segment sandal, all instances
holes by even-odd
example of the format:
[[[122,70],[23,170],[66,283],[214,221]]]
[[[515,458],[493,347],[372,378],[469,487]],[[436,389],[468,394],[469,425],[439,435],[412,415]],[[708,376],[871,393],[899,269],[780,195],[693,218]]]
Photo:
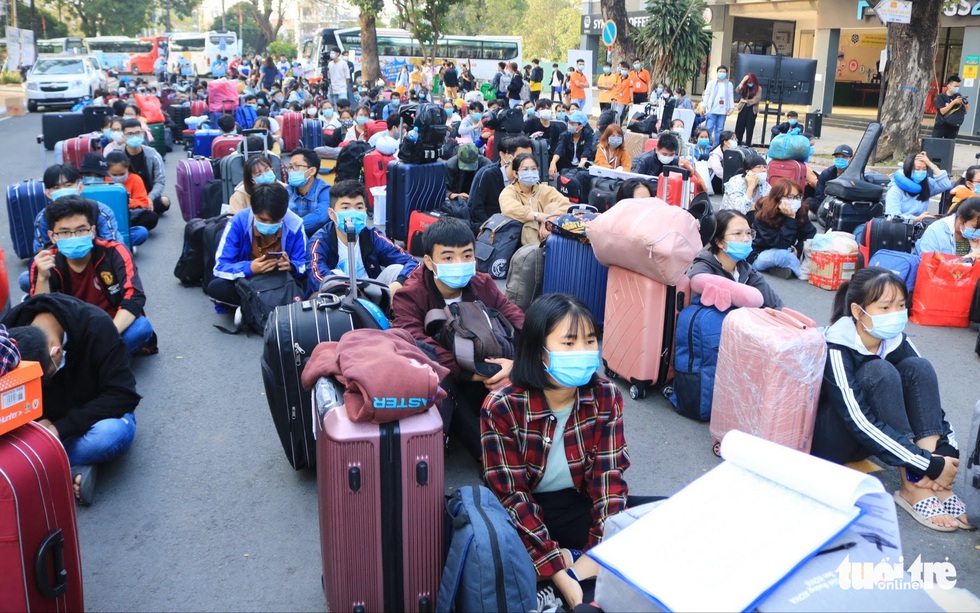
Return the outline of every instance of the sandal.
[[[966,531],[976,531],[977,527],[970,524],[959,519],[959,516],[966,514],[967,510],[965,504],[954,494],[942,502],[943,510],[955,519],[959,525],[959,529]]]
[[[948,514],[937,497],[933,496],[924,499],[913,505],[900,496],[900,492],[896,491],[893,495],[895,502],[919,523],[928,528],[942,532],[954,532],[959,529],[955,527],[946,527],[937,525],[927,520],[933,517]]]
[[[83,506],[90,506],[94,500],[97,469],[96,465],[93,464],[89,465],[79,465],[72,467],[72,484],[73,490],[75,479],[81,475],[81,481],[79,485],[79,494],[75,499]]]

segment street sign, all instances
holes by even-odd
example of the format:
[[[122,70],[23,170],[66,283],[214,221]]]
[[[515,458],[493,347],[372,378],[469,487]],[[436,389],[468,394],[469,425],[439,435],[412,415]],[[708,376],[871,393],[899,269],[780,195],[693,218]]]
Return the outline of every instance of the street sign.
[[[605,23],[602,32],[602,41],[605,46],[612,47],[616,41],[617,35],[617,28],[615,22],[610,20]]]
[[[874,8],[875,13],[881,22],[885,24],[892,23],[909,24],[911,20],[912,6],[912,2],[908,0],[881,0]]]

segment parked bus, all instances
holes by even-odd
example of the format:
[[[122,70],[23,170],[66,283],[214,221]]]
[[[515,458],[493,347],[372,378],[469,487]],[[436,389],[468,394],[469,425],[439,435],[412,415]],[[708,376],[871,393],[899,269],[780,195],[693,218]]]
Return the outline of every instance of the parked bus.
[[[218,55],[230,58],[235,55],[241,55],[241,44],[235,32],[231,31],[220,32],[216,31],[211,31],[206,33],[199,32],[181,33],[172,34],[169,41],[168,70],[174,73],[178,73],[178,62],[180,57],[186,57],[191,64],[193,74],[197,76],[209,76],[211,64]]]
[[[138,39],[121,36],[88,37],[84,41],[87,52],[98,57],[105,68],[121,73],[129,73],[131,69],[131,55],[148,51],[151,45]]]
[[[479,37],[444,35],[438,43],[435,56],[437,62],[447,59],[454,61],[458,66],[468,62],[475,77],[481,80],[491,80],[496,72],[498,61],[515,62],[522,65],[522,38],[511,36],[485,36]],[[304,65],[312,69],[311,77],[322,77],[324,53],[336,45],[355,65],[355,79],[360,78],[361,60],[360,28],[338,29],[325,28],[303,47]],[[377,29],[377,42],[379,58],[382,74],[387,82],[393,82],[401,66],[424,62],[421,46],[408,31],[396,29]]]
[[[37,54],[81,54],[85,52],[85,48],[83,43],[83,39],[79,37],[60,37],[62,38],[44,39],[37,40]]]
[[[131,54],[130,59],[131,72],[135,75],[144,74],[152,74],[154,65],[159,56],[167,57],[169,45],[169,38],[166,36],[155,36],[153,37],[144,37],[140,39],[140,51]]]

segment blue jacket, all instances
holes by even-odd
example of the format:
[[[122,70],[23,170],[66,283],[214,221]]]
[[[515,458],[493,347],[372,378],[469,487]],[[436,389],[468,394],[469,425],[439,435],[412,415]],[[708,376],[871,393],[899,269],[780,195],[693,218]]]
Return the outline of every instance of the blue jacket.
[[[216,259],[213,271],[214,276],[231,281],[252,276],[251,265],[251,254],[254,218],[251,209],[246,209],[239,212],[227,223],[216,252]],[[294,269],[294,277],[302,284],[307,277],[306,260],[306,237],[303,231],[303,220],[288,210],[283,220],[282,237],[283,251],[287,252]]]
[[[911,194],[903,190],[893,181],[889,186],[885,196],[885,215],[892,216],[900,216],[909,219],[928,211],[929,201],[922,201],[918,199],[918,194]],[[928,178],[928,184],[931,196],[953,188],[948,175],[943,169]],[[895,174],[901,174],[902,170],[897,170]]]
[[[397,279],[399,283],[404,284],[407,278],[418,265],[417,261],[402,249],[393,243],[381,232],[375,228],[366,228],[359,234],[358,241],[362,262],[370,278],[377,278],[385,267],[401,263],[404,267]],[[310,240],[307,261],[310,267],[309,284],[309,292],[318,291],[323,280],[333,274],[339,263],[339,243],[335,223],[329,219],[325,226],[314,234]],[[365,240],[369,235],[372,240]]]
[[[302,218],[302,223],[307,236],[311,236],[326,224],[329,218],[328,212],[330,206],[329,185],[317,176],[306,195],[301,195],[296,188],[291,186],[287,187],[289,194],[289,210]]]
[[[949,254],[956,254],[955,224],[956,215],[949,215],[930,224],[915,245],[915,253],[920,256],[924,253],[937,252]]]

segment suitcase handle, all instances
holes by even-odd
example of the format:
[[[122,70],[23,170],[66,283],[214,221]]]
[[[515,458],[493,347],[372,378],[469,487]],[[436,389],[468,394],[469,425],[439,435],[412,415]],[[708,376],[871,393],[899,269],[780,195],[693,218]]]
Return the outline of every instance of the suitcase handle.
[[[66,593],[67,589],[67,572],[64,562],[64,551],[65,541],[60,527],[47,536],[41,544],[35,557],[35,578],[38,590],[44,597],[54,599]],[[47,559],[50,552],[52,563],[49,568]]]
[[[799,312],[788,308],[780,310],[769,308],[763,309],[772,317],[786,324],[798,329],[807,329],[812,327],[816,327],[816,322]]]

